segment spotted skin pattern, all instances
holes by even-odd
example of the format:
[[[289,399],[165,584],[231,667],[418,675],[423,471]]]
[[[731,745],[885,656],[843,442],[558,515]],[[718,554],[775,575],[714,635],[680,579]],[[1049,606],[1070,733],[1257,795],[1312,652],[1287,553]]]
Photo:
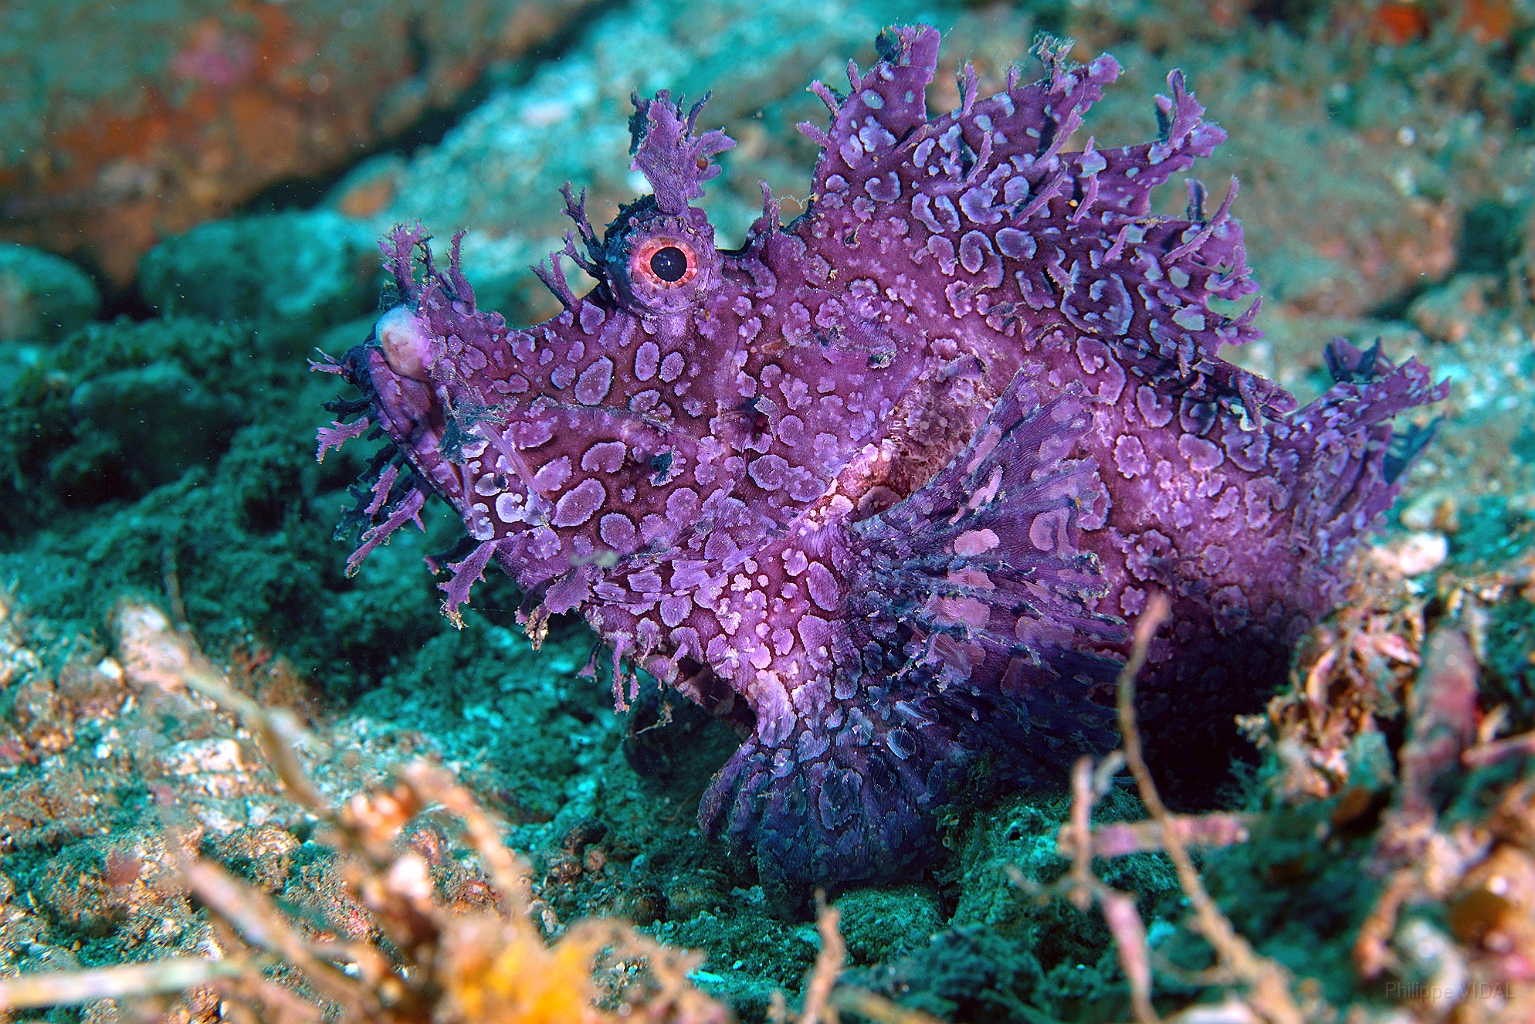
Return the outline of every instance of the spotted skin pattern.
[[[1391,419],[1442,395],[1425,370],[1335,341],[1327,354],[1339,383],[1303,410],[1281,387],[1219,358],[1218,347],[1253,340],[1256,302],[1231,317],[1211,305],[1254,293],[1231,204],[1237,183],[1212,213],[1194,183],[1186,220],[1149,214],[1151,192],[1224,140],[1175,72],[1157,103],[1159,138],[1125,149],[1065,148],[1119,66],[1106,55],[1082,67],[1044,46],[1044,80],[982,98],[967,66],[958,110],[930,120],[924,95],[937,63],[939,33],[920,25],[886,30],[872,70],[849,65],[846,96],[815,82],[831,124],[799,126],[821,148],[809,211],[783,226],[770,194],[742,249],[721,253],[697,200],[732,141],[662,94],[635,102],[634,165],[653,187],[599,236],[568,187],[564,201],[577,230],[537,271],[566,307],[554,320],[520,330],[477,308],[454,247],[446,271],[434,265],[420,228],[399,227],[383,242],[396,303],[367,340],[330,368],[362,391],[321,434],[321,451],[368,432],[384,438],[344,525],[360,530],[350,569],[437,494],[462,515],[468,539],[446,567],[444,611],[452,620],[492,561],[511,574],[527,596],[520,618],[537,637],[549,615],[579,611],[602,638],[620,709],[644,670],[736,725],[744,740],[703,797],[699,821],[781,883],[850,883],[890,878],[933,855],[939,810],[978,781],[1056,781],[1077,754],[1113,744],[1113,683],[1131,620],[1155,590],[1173,597],[1174,624],[1153,648],[1140,711],[1152,736],[1178,737],[1188,764],[1283,677],[1292,643],[1338,601],[1345,556],[1388,507],[1421,436],[1392,437]],[[567,259],[600,283],[580,297],[566,283]]]

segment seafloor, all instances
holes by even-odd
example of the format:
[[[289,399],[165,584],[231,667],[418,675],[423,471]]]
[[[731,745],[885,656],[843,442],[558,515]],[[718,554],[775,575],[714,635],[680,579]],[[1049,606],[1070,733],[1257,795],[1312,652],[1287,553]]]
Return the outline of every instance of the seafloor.
[[[1265,340],[1231,356],[1309,399],[1324,387],[1321,345],[1335,334],[1421,360],[1452,382],[1438,433],[1358,571],[1357,597],[1302,644],[1291,691],[1244,722],[1254,744],[1232,771],[1226,809],[1246,815],[1195,857],[1214,902],[1251,946],[1246,974],[1228,947],[1212,954],[1170,861],[1153,851],[1095,861],[1102,882],[1136,897],[1161,1014],[1200,1003],[1208,1020],[1479,1021],[1535,1019],[1535,748],[1519,737],[1535,726],[1535,405],[1535,4],[1527,0],[1173,0],[1075,0],[1018,5],[790,0],[412,6],[362,5],[394,34],[374,58],[410,68],[379,76],[396,105],[433,88],[338,147],[258,126],[220,143],[185,111],[242,93],[240,33],[288,17],[309,42],[367,60],[348,4],[156,4],[141,0],[69,22],[81,45],[62,46],[37,4],[13,4],[0,50],[0,122],[16,133],[0,169],[0,235],[59,250],[0,249],[0,976],[228,952],[231,934],[179,874],[198,855],[265,892],[306,935],[375,943],[380,934],[314,809],[290,798],[241,719],[147,669],[137,649],[147,605],[207,653],[233,686],[302,723],[301,761],[333,804],[377,786],[413,757],[437,761],[507,824],[504,841],[533,865],[529,901],[547,940],[592,914],[624,917],[658,940],[707,955],[688,977],[744,1020],[763,1019],[781,991],[793,1013],[822,941],[815,923],[768,897],[753,873],[695,827],[696,800],[735,738],[675,697],[653,692],[619,716],[603,683],[580,675],[594,641],[580,622],[559,622],[536,654],[513,621],[521,597],[504,577],[477,588],[462,631],[448,625],[422,554],[450,547],[458,523],[437,507],[422,534],[400,532],[349,578],[332,528],[363,457],[350,449],[316,465],[313,440],[336,381],[305,369],[314,348],[338,354],[367,335],[382,281],[374,238],[397,221],[420,218],[441,240],[466,227],[465,262],[482,304],[523,324],[557,308],[525,268],[558,243],[561,182],[588,187],[593,222],[606,223],[637,188],[627,157],[629,91],[714,92],[704,120],[739,140],[705,205],[730,247],[759,209],[757,179],[803,200],[815,149],[791,125],[820,114],[805,82],[869,63],[882,24],[924,19],[947,34],[934,110],[957,101],[953,71],[968,58],[992,89],[1042,30],[1075,39],[1078,59],[1110,50],[1127,70],[1087,121],[1101,148],[1143,140],[1156,129],[1150,98],[1176,66],[1231,138],[1198,173],[1212,184],[1240,175],[1239,215],[1263,294]],[[947,860],[897,886],[835,893],[848,960],[838,985],[952,1021],[1110,1021],[1137,1012],[1104,916],[1038,892],[1068,871],[1055,836],[1072,805],[1065,778],[1058,791],[1017,793],[945,817]],[[175,177],[176,213],[157,220],[144,195],[59,181],[95,104],[151,87],[157,45],[182,81],[122,124],[160,139],[113,158],[105,183],[205,166],[247,171]],[[180,996],[0,1013],[5,1020],[248,1019],[206,985]],[[475,908],[479,862],[446,814],[413,823],[443,905]],[[62,114],[56,101],[120,32],[148,55]],[[505,24],[494,54],[443,32],[459,6]],[[1133,787],[1117,787],[1098,810],[1099,820],[1143,818]],[[428,76],[430,48],[462,58],[454,75]],[[133,232],[77,228],[119,217]]]

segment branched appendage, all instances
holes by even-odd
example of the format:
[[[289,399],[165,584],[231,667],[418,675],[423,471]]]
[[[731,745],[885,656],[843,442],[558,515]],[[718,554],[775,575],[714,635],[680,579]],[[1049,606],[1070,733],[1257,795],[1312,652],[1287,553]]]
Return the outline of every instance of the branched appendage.
[[[1162,258],[1163,266],[1170,266],[1179,260],[1201,249],[1214,233],[1228,218],[1231,206],[1239,191],[1239,180],[1233,174],[1227,195],[1213,218],[1209,219],[1189,241],[1165,253]],[[1199,207],[1195,212],[1203,214],[1203,186],[1198,201]],[[1196,201],[1191,194],[1191,205]]]
[[[1159,128],[1159,142],[1172,147],[1180,145],[1201,122],[1205,109],[1187,90],[1185,76],[1181,70],[1174,70],[1167,78],[1171,96],[1159,94],[1154,97]]]
[[[567,310],[574,312],[580,307],[580,301],[569,285],[561,259],[568,258],[581,270],[599,281],[604,279],[603,260],[594,234],[578,204],[572,216],[579,216],[578,224],[582,229],[581,237],[592,256],[580,252],[576,247],[576,235],[570,231],[565,231],[563,248],[549,253],[547,268],[543,260],[529,268],[550,290]],[[569,204],[570,196],[568,183],[563,190]]]
[[[682,214],[690,200],[703,197],[702,184],[722,172],[712,157],[734,147],[735,142],[718,129],[696,137],[693,133],[699,115],[711,94],[707,93],[683,115],[680,101],[673,105],[669,90],[660,90],[652,100],[641,100],[637,93],[630,96],[637,113],[631,120],[633,168],[642,172],[651,185],[657,206],[666,214]]]
[[[1038,59],[1045,69],[1045,83],[1047,87],[1053,89],[1058,80],[1076,66],[1069,56],[1071,50],[1074,45],[1074,40],[1058,37],[1047,33],[1039,33],[1035,37],[1029,51],[1031,55]]]
[[[565,309],[574,312],[579,308],[579,302],[569,286],[562,263],[561,258],[571,246],[567,239],[566,249],[552,251],[547,258],[548,267],[543,259],[529,268],[560,302]]]
[[[450,295],[456,300],[463,302],[467,307],[467,315],[473,315],[475,308],[475,302],[473,289],[461,270],[461,245],[467,231],[462,229],[453,235],[449,254],[449,266],[445,281]],[[431,255],[428,251],[427,256],[429,261]]]
[[[1290,418],[1290,424],[1312,448],[1305,453],[1312,468],[1294,502],[1295,510],[1290,533],[1327,556],[1331,547],[1350,540],[1391,506],[1401,485],[1401,475],[1426,434],[1410,431],[1398,441],[1390,422],[1398,415],[1448,396],[1448,380],[1435,384],[1428,369],[1413,358],[1396,367],[1375,350],[1361,351],[1342,339],[1334,339],[1325,352],[1329,367],[1338,380],[1320,398]],[[1369,440],[1363,445],[1329,436],[1321,426],[1341,420],[1349,422],[1357,438]]]
[[[349,423],[336,420],[328,427],[322,427],[317,430],[317,446],[316,461],[322,463],[328,451],[341,448],[346,442],[362,436],[372,424],[367,415]]]
[[[369,528],[362,533],[359,545],[349,556],[346,563],[345,576],[352,577],[359,571],[362,562],[371,551],[387,541],[396,530],[408,523],[414,523],[423,534],[426,530],[419,514],[425,504],[425,496],[421,490],[411,487],[390,511],[385,521]]]
[[[399,475],[401,460],[396,460],[390,462],[381,472],[370,489],[371,499],[368,505],[363,510],[365,515],[376,516],[388,503],[390,494]]]
[[[568,230],[564,234],[565,246],[562,251],[564,255],[568,256],[576,266],[591,277],[600,279],[602,273],[601,266],[587,255],[577,250],[575,243],[576,237],[574,233]]]
[[[561,193],[565,201],[565,214],[575,223],[578,234],[590,258],[584,262],[572,252],[572,257],[583,270],[595,277],[599,277],[604,260],[601,242],[589,220],[584,207],[587,191],[582,188],[579,198],[575,197],[570,183],[566,182],[561,187]],[[567,231],[567,249],[573,248],[573,241]]]
[[[495,552],[498,541],[493,539],[478,544],[462,561],[448,564],[452,574],[449,581],[437,585],[446,595],[441,607],[442,614],[457,628],[462,629],[464,624],[459,608],[467,602],[472,584],[482,579],[484,572]]]
[[[780,215],[779,204],[773,195],[769,183],[762,179],[759,183],[763,203],[762,208],[762,221],[767,231],[776,231],[780,226]]]
[[[428,245],[430,236],[418,221],[411,225],[398,224],[378,243],[385,257],[385,264],[392,276],[402,302],[413,302],[420,290],[414,271],[416,258],[415,254],[418,248],[424,252],[429,266],[430,256]]]
[[[1371,347],[1365,350],[1358,349],[1341,336],[1335,336],[1324,348],[1324,360],[1334,383],[1369,384],[1388,377],[1395,367],[1383,353],[1381,337],[1377,337]]]
[[[372,402],[366,397],[350,398],[338,397],[325,404],[326,410],[338,416],[328,427],[322,427],[317,429],[317,461],[322,462],[330,449],[339,449],[348,441],[364,436],[374,424],[368,413],[372,410]],[[312,372],[323,372],[336,374],[351,382],[354,376],[347,363],[338,363],[327,354],[319,351],[322,361],[310,360],[309,367]]]
[[[319,358],[307,360],[308,369],[312,372],[319,372],[340,375],[344,374],[344,367],[331,356],[318,348],[314,349]]]
[[[960,116],[969,117],[979,93],[979,76],[972,62],[967,61],[961,73],[958,77],[958,84],[961,96]],[[989,134],[984,141],[990,142]]]

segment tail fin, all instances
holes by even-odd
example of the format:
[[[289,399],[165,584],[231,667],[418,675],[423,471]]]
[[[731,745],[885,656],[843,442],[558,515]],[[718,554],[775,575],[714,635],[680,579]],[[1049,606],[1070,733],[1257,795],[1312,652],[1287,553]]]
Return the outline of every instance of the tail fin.
[[[1296,505],[1290,533],[1293,542],[1310,548],[1319,559],[1329,558],[1334,548],[1364,533],[1393,503],[1401,486],[1401,477],[1432,437],[1433,427],[1412,429],[1394,437],[1391,420],[1409,409],[1446,398],[1449,383],[1433,384],[1429,369],[1412,359],[1397,367],[1381,353],[1379,342],[1364,352],[1342,338],[1334,338],[1324,353],[1335,382],[1321,397],[1289,418],[1291,444],[1305,469],[1295,491]]]

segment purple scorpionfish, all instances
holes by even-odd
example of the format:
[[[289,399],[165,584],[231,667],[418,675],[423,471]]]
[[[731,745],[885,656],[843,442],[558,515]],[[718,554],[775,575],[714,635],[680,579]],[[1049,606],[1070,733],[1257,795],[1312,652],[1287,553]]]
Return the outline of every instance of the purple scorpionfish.
[[[1045,78],[983,98],[967,65],[959,109],[932,120],[924,97],[937,65],[939,32],[921,25],[884,31],[872,69],[848,68],[849,93],[811,86],[831,111],[830,126],[799,125],[820,147],[809,210],[786,226],[764,184],[764,211],[739,250],[719,251],[699,200],[731,140],[663,93],[635,102],[633,164],[653,187],[598,235],[567,185],[564,204],[577,229],[537,272],[566,309],[529,329],[477,308],[454,248],[445,272],[435,266],[420,228],[397,228],[382,244],[398,290],[371,337],[330,367],[363,392],[321,436],[321,451],[371,431],[389,442],[373,459],[349,519],[361,532],[349,569],[439,495],[461,515],[468,535],[442,587],[451,620],[491,562],[508,571],[527,596],[519,618],[538,639],[550,614],[580,612],[610,652],[615,703],[634,698],[638,668],[733,723],[744,739],[702,798],[699,821],[781,883],[851,883],[889,878],[935,852],[938,811],[977,778],[1058,781],[1073,757],[1114,744],[1114,682],[1132,620],[1155,590],[1171,596],[1174,617],[1143,675],[1139,715],[1175,769],[1222,748],[1233,711],[1253,709],[1284,676],[1293,643],[1341,600],[1346,556],[1389,506],[1425,434],[1392,435],[1396,415],[1443,396],[1426,369],[1334,340],[1326,353],[1337,383],[1305,409],[1278,385],[1222,360],[1218,348],[1255,339],[1256,301],[1234,319],[1211,303],[1254,293],[1230,192],[1212,213],[1193,181],[1186,219],[1150,214],[1151,192],[1226,138],[1173,72],[1154,142],[1117,149],[1065,148],[1119,67],[1109,56],[1075,66],[1061,47],[1041,46]],[[563,258],[599,282],[583,297],[568,287]]]

